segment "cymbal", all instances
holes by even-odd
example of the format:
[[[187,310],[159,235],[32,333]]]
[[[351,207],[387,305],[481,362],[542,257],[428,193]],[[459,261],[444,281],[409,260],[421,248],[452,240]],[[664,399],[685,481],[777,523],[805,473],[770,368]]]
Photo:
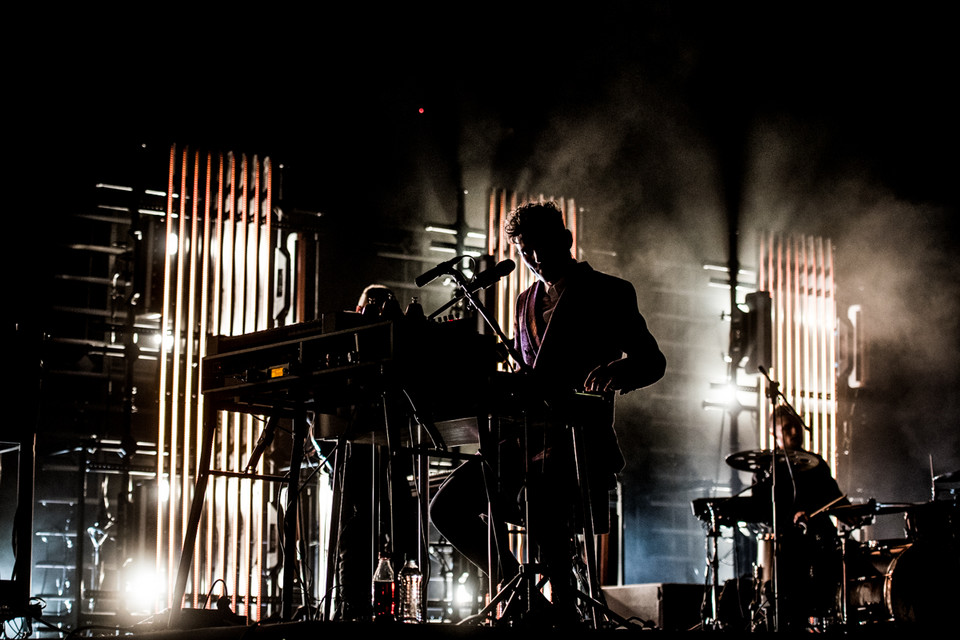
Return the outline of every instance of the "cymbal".
[[[880,515],[905,512],[918,505],[911,503],[878,503],[872,500],[865,503],[859,503],[838,505],[825,510],[825,514],[841,517],[867,517],[873,515]]]
[[[769,468],[774,452],[770,450],[750,450],[730,454],[726,459],[727,464],[736,469],[755,472]],[[807,470],[816,467],[819,463],[817,457],[805,451],[793,450],[777,450],[777,456],[780,461],[787,460],[796,470]]]

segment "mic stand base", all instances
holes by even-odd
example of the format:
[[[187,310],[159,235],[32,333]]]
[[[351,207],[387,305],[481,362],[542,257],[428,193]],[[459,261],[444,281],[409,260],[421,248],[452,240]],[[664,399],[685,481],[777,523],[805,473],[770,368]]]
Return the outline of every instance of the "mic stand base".
[[[520,626],[525,620],[529,621],[537,609],[533,603],[534,593],[539,593],[546,582],[546,578],[537,578],[538,565],[530,564],[523,564],[515,575],[509,579],[492,599],[480,612],[461,621],[457,624],[465,626],[482,624],[493,614],[492,623],[497,626]],[[519,608],[515,603],[522,603],[523,609]],[[500,607],[503,602],[502,613]]]

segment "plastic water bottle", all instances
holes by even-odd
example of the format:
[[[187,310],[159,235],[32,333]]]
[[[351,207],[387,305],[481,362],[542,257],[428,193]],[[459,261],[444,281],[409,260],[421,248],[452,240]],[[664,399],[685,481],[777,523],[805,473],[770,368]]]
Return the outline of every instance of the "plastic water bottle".
[[[423,623],[422,590],[422,584],[423,576],[415,560],[409,559],[399,572],[398,585],[398,616],[400,621],[406,623]]]
[[[389,557],[380,554],[378,566],[373,576],[373,601],[374,621],[391,622],[395,620],[395,596],[394,592],[395,576]]]

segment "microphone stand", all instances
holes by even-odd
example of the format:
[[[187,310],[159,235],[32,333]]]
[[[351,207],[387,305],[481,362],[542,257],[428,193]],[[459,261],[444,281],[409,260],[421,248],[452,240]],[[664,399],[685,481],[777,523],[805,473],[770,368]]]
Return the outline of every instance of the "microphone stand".
[[[762,366],[758,366],[758,371],[766,378],[769,383],[769,387],[767,395],[775,406],[778,400],[789,409],[800,422],[806,431],[811,431],[810,427],[806,425],[794,407],[790,403],[780,390],[779,384],[771,379],[766,368]]]
[[[508,606],[519,592],[525,593],[528,609],[531,605],[532,591],[536,586],[532,568],[528,564],[521,566],[519,572],[506,582],[503,587],[480,612],[463,620],[459,624],[473,624],[481,622],[505,600]],[[454,301],[464,299],[475,309],[483,320],[498,336],[516,365],[518,370],[525,373],[532,373],[532,368],[524,362],[511,341],[507,339],[502,329],[473,291],[461,273],[455,270],[452,274],[462,297],[458,296]],[[493,509],[494,501],[491,489],[492,479],[488,477],[486,463],[484,475],[488,498],[488,518],[493,537],[495,548],[499,549],[508,542],[498,539],[498,528],[494,522]],[[496,586],[492,567],[488,567],[489,590],[492,595]],[[529,539],[529,513],[527,517],[526,535]],[[431,318],[450,305],[452,301],[430,316]],[[523,547],[529,551],[529,540]],[[524,433],[526,434],[526,419],[524,419]],[[524,435],[524,448],[526,448],[526,435]],[[494,562],[491,556],[490,563]]]
[[[772,617],[773,623],[773,631],[779,631],[779,585],[778,558],[780,550],[780,540],[778,531],[777,504],[776,492],[777,488],[776,473],[776,460],[779,453],[779,447],[776,436],[775,425],[771,425],[772,445],[773,454],[771,459],[770,468],[771,487],[770,491],[771,507],[771,518],[774,548],[772,556],[772,589],[771,600],[773,613]],[[757,368],[770,384],[767,393],[773,405],[776,406],[777,398],[782,395],[779,390],[779,384],[770,378],[763,366]]]
[[[780,537],[777,514],[777,485],[776,462],[782,450],[787,466],[791,463],[786,451],[781,449],[776,439],[776,425],[772,424],[773,453],[770,464],[772,524],[774,546],[772,580],[772,592],[774,631],[779,631],[779,571]],[[769,386],[767,393],[774,407],[780,401],[799,419],[799,415],[780,390],[780,385],[770,377],[765,367],[758,365],[758,371],[767,379]],[[809,430],[805,423],[800,419],[804,429]]]
[[[463,276],[459,271],[453,271],[452,275],[461,294],[443,306],[428,317],[433,318],[439,313],[461,299],[466,300],[479,314],[483,320],[497,335],[520,370],[530,373],[533,369],[523,361],[512,342],[508,340],[498,323],[490,315],[487,309],[475,294]]]

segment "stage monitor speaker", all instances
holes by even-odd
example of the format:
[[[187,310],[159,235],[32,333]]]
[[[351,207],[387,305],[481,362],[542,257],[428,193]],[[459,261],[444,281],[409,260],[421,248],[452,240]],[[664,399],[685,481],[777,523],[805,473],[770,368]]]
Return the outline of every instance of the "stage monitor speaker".
[[[652,583],[618,586],[604,586],[603,590],[607,605],[613,612],[627,619],[637,619],[653,623],[657,629],[669,631],[685,631],[693,629],[701,623],[701,610],[704,594],[704,586],[697,584],[667,583]]]

